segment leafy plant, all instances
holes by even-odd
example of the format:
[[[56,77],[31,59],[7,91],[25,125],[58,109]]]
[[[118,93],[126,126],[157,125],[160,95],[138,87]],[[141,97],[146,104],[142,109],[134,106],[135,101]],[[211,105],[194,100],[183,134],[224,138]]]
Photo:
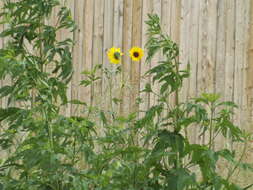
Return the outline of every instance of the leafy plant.
[[[13,1],[5,0],[1,16],[2,22],[8,24],[8,27],[1,33],[1,37],[6,37],[10,40],[0,52],[1,57],[0,64],[0,78],[11,77],[12,84],[4,86],[0,89],[0,96],[8,98],[8,103],[6,108],[1,108],[0,112],[3,131],[0,137],[0,145],[8,154],[6,158],[2,158],[0,169],[0,181],[4,189],[72,189],[70,188],[80,189],[87,184],[79,180],[83,177],[77,171],[77,167],[80,157],[80,152],[93,146],[91,141],[88,138],[93,129],[94,123],[84,118],[75,116],[67,117],[60,115],[60,106],[67,104],[66,88],[73,74],[72,63],[72,57],[71,53],[73,44],[73,40],[69,38],[59,41],[56,37],[57,32],[63,29],[73,32],[76,27],[71,17],[70,11],[67,7],[63,6],[56,0],[35,1],[37,0]],[[46,22],[51,16],[51,14],[55,7],[59,8],[56,25],[51,25]]]
[[[218,95],[203,93],[200,97],[191,99],[186,102],[180,102],[178,98],[184,79],[189,77],[190,68],[181,71],[178,59],[179,53],[178,46],[167,35],[162,32],[158,15],[150,15],[147,22],[148,27],[147,56],[147,65],[151,62],[154,55],[160,52],[163,58],[158,63],[145,74],[152,78],[152,82],[147,84],[142,92],[154,94],[157,98],[157,103],[146,110],[143,117],[139,116],[140,111],[123,116],[113,109],[113,105],[122,100],[112,97],[111,89],[113,85],[113,77],[121,72],[120,66],[116,67],[111,71],[97,64],[91,71],[84,71],[85,79],[80,81],[81,85],[88,86],[102,79],[97,75],[97,71],[101,70],[109,81],[109,86],[111,103],[110,110],[106,110],[100,106],[89,105],[79,100],[68,100],[66,95],[67,85],[71,78],[73,72],[71,50],[74,43],[72,39],[57,40],[56,35],[59,30],[66,29],[73,32],[76,27],[68,9],[60,4],[58,0],[22,0],[13,2],[8,0],[4,0],[4,5],[1,16],[3,22],[9,25],[0,35],[9,39],[8,43],[0,52],[0,79],[11,77],[11,84],[0,88],[0,97],[8,99],[7,107],[0,109],[1,134],[0,139],[1,150],[6,152],[7,156],[0,161],[0,189],[9,190],[99,190],[154,190],[158,189],[163,190],[169,189],[178,190],[246,190],[253,186],[241,187],[231,182],[231,178],[238,168],[252,170],[251,165],[242,162],[243,153],[239,158],[236,150],[223,148],[218,150],[214,148],[216,137],[221,136],[233,142],[244,144],[244,153],[250,136],[232,122],[233,111],[237,106],[232,102],[220,102]],[[69,104],[79,104],[88,114],[65,116],[60,114],[60,108]],[[202,144],[193,144],[189,139],[186,132],[191,127],[198,127],[200,137],[208,137]],[[226,160],[229,166],[227,176],[220,176],[216,165],[221,159]],[[50,25],[46,23],[55,7],[59,8],[57,25]],[[160,87],[159,94],[152,90],[157,83]],[[169,102],[170,96],[175,96],[175,102]]]

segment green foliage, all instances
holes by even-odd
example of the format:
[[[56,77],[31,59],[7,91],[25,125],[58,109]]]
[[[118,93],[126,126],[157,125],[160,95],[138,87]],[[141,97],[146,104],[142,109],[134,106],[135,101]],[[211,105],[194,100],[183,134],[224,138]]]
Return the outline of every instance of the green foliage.
[[[166,94],[166,96],[171,93],[179,90],[182,85],[183,79],[189,77],[189,64],[187,70],[179,70],[179,63],[178,61],[179,49],[176,43],[172,41],[168,35],[162,33],[160,24],[159,23],[159,17],[156,15],[152,15],[154,16],[149,15],[149,20],[145,23],[149,26],[147,36],[148,34],[148,40],[146,44],[146,48],[148,49],[146,61],[150,62],[152,58],[156,53],[161,52],[165,60],[159,61],[157,66],[150,69],[147,73],[152,75],[152,81],[161,84],[160,93],[162,95]]]
[[[5,0],[1,16],[3,22],[9,25],[0,35],[9,39],[8,45],[0,51],[0,78],[11,77],[12,83],[0,88],[0,97],[9,99],[7,107],[0,109],[0,116],[1,128],[0,141],[1,151],[7,152],[7,156],[0,159],[0,189],[9,190],[118,190],[126,189],[131,190],[238,190],[250,189],[252,185],[243,188],[231,182],[231,177],[238,168],[252,170],[251,165],[242,162],[243,153],[238,160],[238,153],[232,149],[224,148],[216,150],[214,146],[217,137],[221,136],[232,142],[246,144],[250,137],[232,122],[233,110],[238,107],[232,102],[220,102],[219,96],[214,94],[203,94],[186,102],[179,102],[179,92],[184,79],[188,77],[190,68],[180,70],[178,58],[179,51],[177,45],[167,35],[162,32],[158,15],[149,15],[148,26],[147,63],[151,62],[154,55],[159,52],[163,57],[156,66],[150,69],[146,74],[152,78],[152,83],[146,85],[142,92],[153,94],[157,97],[157,103],[146,110],[141,116],[140,111],[123,116],[113,109],[106,110],[99,106],[88,105],[80,100],[68,100],[66,96],[67,85],[73,73],[71,51],[73,43],[72,39],[56,40],[57,31],[63,29],[73,32],[75,25],[67,8],[63,6],[56,0],[22,0],[14,2]],[[120,73],[120,66],[111,71],[97,65],[90,71],[84,71],[85,78],[79,84],[86,86],[92,85],[101,78],[96,75],[101,71],[109,81],[109,89],[113,86],[112,77]],[[80,115],[64,116],[60,114],[61,107],[67,104],[77,104],[86,111]],[[201,144],[192,144],[186,133],[190,127],[198,128],[200,137],[207,137],[205,142]],[[229,166],[226,176],[219,175],[217,164],[221,159],[225,160]],[[59,7],[58,22],[53,26],[46,23],[55,7]],[[158,84],[160,88],[160,94],[155,93],[152,89],[154,84]],[[122,100],[111,97],[111,105],[116,104]],[[175,102],[168,102],[171,95],[175,95]]]

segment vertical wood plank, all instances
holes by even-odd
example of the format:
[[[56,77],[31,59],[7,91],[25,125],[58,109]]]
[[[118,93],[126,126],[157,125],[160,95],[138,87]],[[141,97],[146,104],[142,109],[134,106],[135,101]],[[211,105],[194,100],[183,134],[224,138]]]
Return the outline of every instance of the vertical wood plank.
[[[215,63],[216,55],[216,48],[217,28],[217,10],[218,0],[210,0],[206,2],[205,10],[206,8],[207,10],[208,25],[207,32],[208,30],[207,43],[207,60],[206,60],[208,65],[206,69],[207,69],[206,72],[207,73],[209,74],[206,85],[206,90],[209,92],[213,93],[215,88],[215,75],[216,61]]]
[[[84,70],[88,70],[88,71],[92,69],[92,56],[93,32],[93,21],[94,5],[94,1],[87,0],[85,1],[84,12],[84,35],[82,43],[83,48],[83,53],[81,54],[83,58],[82,57],[83,62],[82,66],[82,70],[79,70],[79,72],[82,72]],[[80,94],[80,98],[81,100],[86,102],[87,104],[91,106],[93,94],[91,94],[92,90],[92,86],[88,86],[83,88]],[[84,79],[84,77],[85,76],[81,75],[81,78]]]
[[[249,32],[250,24],[250,5],[252,0],[245,0],[243,4],[243,9],[244,29],[245,33],[242,40],[243,40],[243,61],[242,59],[243,64],[242,69],[243,67],[243,80],[242,103],[242,114],[240,120],[241,120],[243,129],[247,130],[248,131],[250,130],[252,126],[252,122],[250,122],[251,117],[250,119],[249,115],[250,111],[248,108],[248,104],[247,83],[247,78],[248,80],[247,74],[249,69],[249,65],[252,65],[252,63],[250,63],[248,64],[247,60],[248,58],[247,53],[248,47],[248,43],[250,40]],[[253,74],[252,72],[251,75]]]
[[[225,76],[226,74],[225,81],[225,90],[223,96],[224,96],[224,100],[229,101],[234,101],[234,94],[235,66],[235,39],[236,25],[235,21],[236,15],[236,6],[235,1],[231,1],[227,0],[226,3],[226,16],[227,14],[226,21],[226,44],[225,51],[226,49],[225,56]],[[224,142],[225,145],[230,148],[232,144],[231,142]]]
[[[209,77],[210,79],[210,72],[207,76],[206,72],[207,64],[209,64],[207,58],[207,46],[208,34],[207,36],[208,31],[207,27],[208,19],[208,9],[206,4],[207,4],[206,0],[204,1],[200,1],[199,4],[200,2],[199,23],[199,29],[198,34],[199,32],[198,45],[198,56],[197,71],[196,76],[197,74],[197,95],[198,95],[206,91],[206,81]],[[205,137],[202,139],[198,138],[194,140],[198,143],[205,143]]]
[[[211,88],[213,86],[210,83],[212,80],[212,72],[207,74],[207,70],[211,68],[211,65],[208,58],[208,11],[209,9],[207,0],[204,1],[200,1],[200,11],[199,32],[199,36],[198,43],[199,41],[198,56],[198,68],[197,77],[198,75],[197,88],[198,94],[200,94],[203,92],[207,91],[207,87]],[[212,92],[212,90],[208,90],[208,92]],[[209,85],[208,87],[208,81],[209,82],[210,87]]]
[[[124,85],[122,89],[121,90],[121,101],[122,99],[120,106],[120,112],[123,116],[125,113],[129,113],[130,109],[130,103],[129,105],[130,99],[130,93],[129,89],[130,79],[130,64],[131,60],[130,60],[129,56],[125,55],[124,57],[123,55],[122,70],[122,84]],[[123,21],[123,43],[122,41],[123,51],[126,55],[131,47],[131,46],[132,30],[132,11],[133,1],[131,0],[127,0],[129,1],[124,1],[124,7],[123,12],[124,16]]]
[[[181,0],[174,0],[172,1],[171,2],[171,19],[170,17],[171,23],[170,32],[172,40],[175,41],[179,46],[180,42],[180,29],[181,13]]]
[[[84,35],[84,21],[83,23],[84,17],[84,11],[85,1],[78,1],[80,2],[75,1],[74,6],[74,18],[76,23],[78,27],[76,31],[74,33],[74,37],[75,45],[73,49],[73,60],[74,64],[73,65],[74,73],[71,84],[71,90],[72,88],[71,95],[72,99],[78,99],[83,100],[83,96],[81,99],[81,93],[84,89],[83,87],[79,85],[82,78],[81,77],[80,73],[83,69],[83,44],[82,46]],[[71,114],[73,115],[78,114],[81,112],[77,109],[81,109],[76,105],[72,105],[71,108]]]
[[[231,101],[233,100],[234,92],[234,73],[235,53],[235,33],[236,29],[235,20],[235,1],[226,0],[226,27],[225,31],[226,35],[226,41],[225,39],[226,44],[225,51],[225,74],[226,74],[224,87],[225,85],[224,94],[225,100],[229,100]],[[217,75],[216,78],[218,77]]]
[[[131,91],[130,110],[132,112],[134,112],[138,111],[139,106],[136,103],[136,101],[139,96],[140,86],[140,67],[141,62],[135,62],[131,61],[131,71],[130,75]],[[141,47],[141,26],[142,4],[142,0],[135,0],[133,1],[132,26],[132,47],[135,46]]]
[[[206,2],[207,13],[208,22],[207,29],[208,33],[207,40],[207,58],[206,63],[208,64],[205,71],[206,74],[209,74],[207,79],[207,83],[205,85],[205,90],[210,93],[215,93],[215,86],[216,80],[215,82],[216,58],[216,54],[217,40],[216,42],[217,36],[217,30],[218,6],[218,1],[220,0],[210,0]],[[207,138],[209,139],[209,135],[202,141],[205,141],[205,139],[207,143]]]
[[[243,63],[244,57],[244,41],[243,41],[245,33],[245,27],[244,13],[245,9],[242,2],[241,4],[240,1],[236,1],[236,12],[235,23],[236,27],[235,40],[235,65],[234,86],[234,101],[239,105],[239,109],[235,109],[235,121],[240,127],[242,123],[241,120],[242,116],[243,94],[242,95],[243,89],[243,69],[244,61]]]
[[[123,4],[124,0],[114,0],[114,13],[113,18],[114,16],[113,24],[114,22],[113,31],[113,44],[117,47],[123,48],[122,47],[122,35],[123,29],[122,31],[123,23]]]
[[[94,3],[94,18],[93,23],[94,21],[93,30],[93,45],[92,58],[92,62],[93,66],[97,65],[98,64],[103,64],[103,41],[104,21],[104,0],[95,0]],[[92,93],[91,97],[92,97],[91,101],[94,106],[101,106],[102,104],[103,97],[102,90],[102,80],[100,80],[95,82],[94,86],[92,86]],[[97,73],[99,77],[102,77],[102,72]]]
[[[215,93],[220,94],[220,95],[225,93],[225,81],[226,75],[225,70],[226,64],[225,66],[226,60],[225,54],[226,50],[226,34],[225,30],[226,24],[226,1],[218,1],[217,4],[217,27],[216,32],[217,30],[216,43],[216,51],[215,66],[216,64],[215,71],[215,90],[214,88]],[[219,149],[224,147],[224,139],[222,135],[220,135],[216,138],[218,143],[214,147]],[[220,100],[224,100],[227,98],[222,95]]]
[[[172,7],[171,5],[173,1],[171,0],[164,0],[160,3],[162,3],[161,14],[161,20],[162,30],[165,32],[170,36],[171,36],[171,7]]]
[[[188,28],[184,29],[181,29],[187,33],[187,34],[185,38],[185,43],[189,43],[188,44],[185,48],[187,48],[185,56],[187,56],[188,53],[189,59],[185,61],[190,64],[191,68],[190,73],[190,78],[188,81],[187,98],[197,97],[197,78],[198,72],[197,74],[198,65],[199,61],[198,60],[199,42],[198,44],[199,32],[200,6],[200,1],[199,0],[195,1],[191,1],[190,5],[189,6],[189,16],[187,15],[185,16],[190,17],[190,19],[185,21],[191,23],[188,30]],[[185,64],[187,63],[182,63]]]
[[[114,44],[113,43],[113,24],[114,26],[113,19],[113,0],[107,0],[109,1],[104,1],[104,30],[103,49],[103,69],[105,69],[112,70],[115,66],[110,63],[107,57],[107,50],[111,48]],[[110,82],[106,77],[106,75],[103,75],[102,91],[103,95],[103,108],[108,111],[111,109],[112,109],[110,94],[110,90],[109,83]]]
[[[215,93],[222,94],[224,94],[225,90],[225,82],[226,74],[225,70],[226,64],[225,66],[226,60],[226,56],[225,58],[226,52],[226,27],[225,21],[226,23],[226,1],[218,1],[218,5],[217,3],[218,9],[217,28],[216,47],[216,57],[215,80]],[[223,99],[226,97],[220,97]]]
[[[215,52],[216,44],[216,37],[217,15],[217,0],[211,1],[213,0],[203,0],[205,1],[200,1],[200,10],[199,31],[199,35],[198,42],[199,40],[198,51],[198,58],[197,81],[197,90],[198,94],[204,93],[204,92],[208,93],[212,93],[214,92],[215,76],[215,66],[216,50]],[[202,143],[206,143],[206,138],[204,135],[202,139]]]
[[[247,97],[248,114],[248,118],[249,122],[252,122],[253,120],[253,63],[252,65],[253,61],[253,1],[250,1],[250,5],[249,6],[250,10],[249,15],[249,34],[248,39],[249,39],[248,43],[247,58],[247,78],[246,82],[247,88],[247,93],[246,91]]]
[[[246,6],[246,10],[245,14],[246,18],[246,28],[248,32],[247,33],[245,47],[246,45],[246,49],[245,64],[246,64],[245,69],[245,80],[247,81],[244,81],[245,85],[245,97],[244,102],[246,109],[245,107],[246,123],[246,130],[252,133],[253,121],[253,0],[248,0]],[[251,143],[248,147],[248,151],[246,151],[246,154],[244,160],[245,162],[252,160],[253,156],[252,155],[253,146]],[[242,179],[245,185],[252,181],[252,174],[245,173],[244,175]],[[246,179],[244,176],[247,176]]]
[[[146,21],[148,20],[148,14],[152,13],[153,11],[153,5],[152,0],[145,0],[145,2],[143,2],[142,15],[142,47],[144,50],[144,56],[141,62],[141,75],[140,86],[140,90],[142,90],[144,89],[146,84],[149,83],[150,83],[150,77],[146,76],[145,77],[145,73],[150,69],[150,64],[146,63],[145,60],[147,56],[146,52],[145,51],[145,45],[147,41],[147,35],[146,37],[147,30],[147,26],[145,22]],[[148,93],[142,92],[140,95],[141,100],[142,98],[142,104],[141,102],[139,110],[144,111],[139,115],[142,116],[146,113],[143,112],[148,109],[150,106],[150,94]]]
[[[156,14],[161,18],[162,3],[161,2],[163,1],[159,0],[153,0],[153,12],[151,13]],[[155,55],[151,62],[151,68],[157,65],[158,65],[158,61],[160,61],[161,56],[160,52],[159,54]],[[156,104],[158,99],[158,97],[156,95],[152,94],[150,96],[150,106],[152,106]],[[157,95],[159,92],[159,88],[160,90],[159,83],[158,85],[157,83],[153,85],[153,89],[152,89]]]
[[[114,4],[113,27],[113,45],[121,49],[122,51],[122,47],[123,29],[123,1],[125,0],[114,0]],[[122,87],[121,77],[122,73],[117,73],[116,76],[113,77],[114,84],[113,85],[113,98],[120,100],[121,90],[120,90]],[[118,113],[119,113],[120,109],[120,104],[118,103],[114,103],[113,106],[114,106],[113,110]],[[127,57],[127,52],[123,52],[125,57],[126,55]],[[119,67],[121,68],[122,66],[120,63]]]
[[[185,101],[190,98],[197,96],[197,79],[198,57],[198,51],[199,45],[198,41],[199,35],[200,4],[200,0],[193,1],[189,1],[185,0],[181,2],[183,7],[182,12],[182,17],[181,31],[180,52],[181,52],[180,56],[180,60],[182,64],[180,68],[186,68],[188,63],[190,66],[190,78],[185,80],[183,84],[183,87],[181,95],[181,101]],[[188,135],[192,143],[197,143],[198,134],[198,130],[196,126],[191,126],[188,131]]]
[[[191,8],[191,4],[199,4],[197,3],[193,3],[196,1],[191,1],[183,0],[181,2],[181,13],[180,18],[181,16],[180,35],[180,39],[179,54],[179,58],[180,64],[181,62],[180,69],[187,67],[188,62],[191,66],[191,74],[190,76],[191,78],[195,76],[193,68],[192,68],[197,62],[194,63],[190,62],[190,50],[189,52],[190,47],[189,47],[191,43],[189,42],[193,39],[193,35],[189,40],[185,40],[192,34],[197,34],[197,32],[193,33],[190,31],[193,27],[193,22],[190,26],[190,19],[194,17],[192,13],[197,13],[198,15],[198,11],[196,9],[195,11],[190,9]],[[180,102],[183,101],[187,100],[188,92],[189,85],[190,81],[194,81],[194,79],[185,79],[183,82],[183,86],[180,92]],[[197,49],[195,46],[195,50]],[[193,88],[192,88],[192,89],[196,90]]]

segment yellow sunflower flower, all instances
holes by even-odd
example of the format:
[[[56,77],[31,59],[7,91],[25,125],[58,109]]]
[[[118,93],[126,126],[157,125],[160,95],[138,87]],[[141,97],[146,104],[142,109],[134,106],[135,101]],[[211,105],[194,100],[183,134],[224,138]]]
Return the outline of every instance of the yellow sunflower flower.
[[[114,64],[118,64],[120,63],[120,59],[123,54],[123,52],[122,54],[120,48],[117,48],[113,47],[109,49],[107,53],[108,58],[110,62]]]
[[[140,61],[144,54],[144,52],[142,48],[134,46],[135,47],[133,47],[130,49],[129,54],[132,60],[135,61]]]

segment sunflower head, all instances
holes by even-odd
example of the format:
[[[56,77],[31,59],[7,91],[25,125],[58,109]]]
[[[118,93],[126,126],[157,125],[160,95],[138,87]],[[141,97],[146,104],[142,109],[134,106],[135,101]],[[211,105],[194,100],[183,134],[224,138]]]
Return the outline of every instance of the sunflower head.
[[[107,53],[108,58],[111,63],[115,64],[119,64],[120,62],[121,57],[123,54],[121,52],[120,48],[117,48],[113,47],[109,49]]]
[[[134,46],[136,47],[132,47],[129,52],[130,56],[133,61],[140,61],[144,54],[143,49],[139,47],[138,47]]]

